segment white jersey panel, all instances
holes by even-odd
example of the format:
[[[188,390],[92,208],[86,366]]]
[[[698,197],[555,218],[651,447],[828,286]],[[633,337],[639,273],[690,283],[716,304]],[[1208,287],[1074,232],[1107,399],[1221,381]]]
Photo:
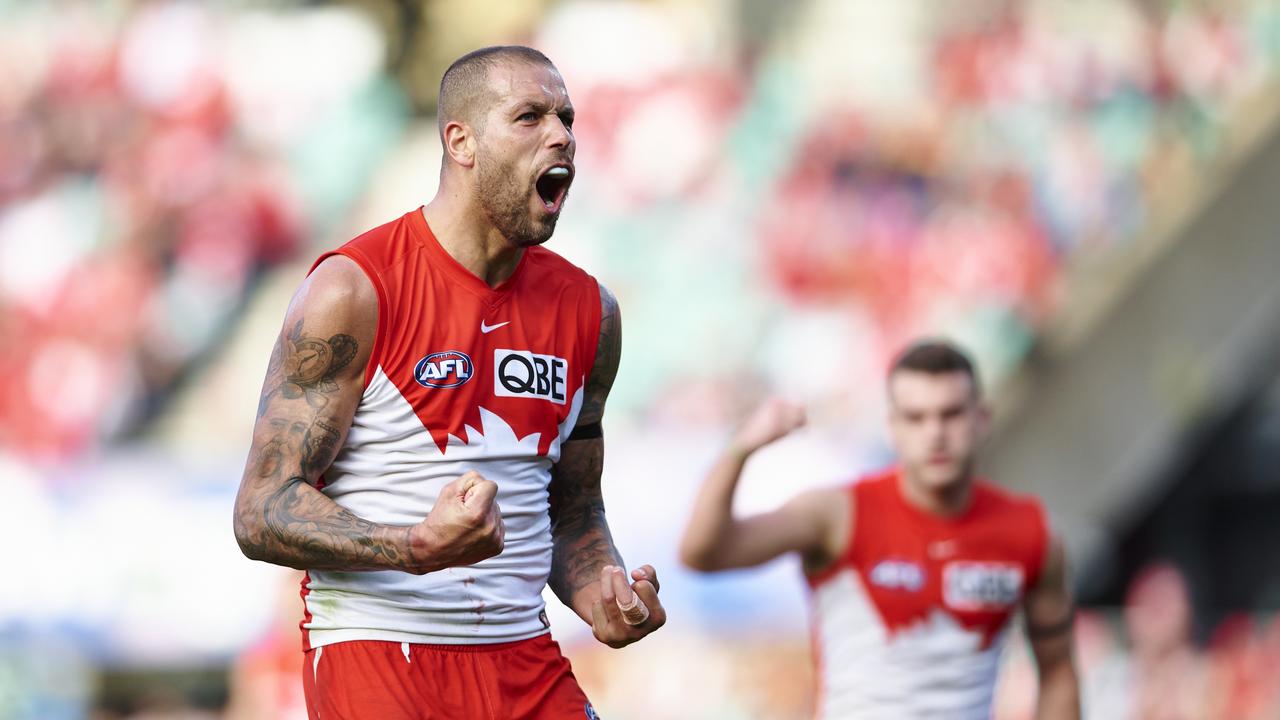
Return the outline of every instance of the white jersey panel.
[[[869,598],[856,571],[846,567],[815,589],[812,597],[821,689],[819,716],[825,720],[863,719],[904,720],[914,719],[977,720],[990,718],[1003,632],[986,649],[980,632],[966,630],[946,613],[935,609],[927,619],[905,630],[890,634]]]
[[[552,550],[548,509],[548,486],[552,464],[559,458],[560,447],[576,423],[584,395],[580,387],[547,455],[538,455],[539,433],[519,439],[504,418],[481,407],[481,428],[467,427],[467,441],[451,435],[443,453],[406,399],[379,366],[368,385],[344,446],[325,475],[324,493],[341,506],[372,522],[411,526],[427,516],[441,488],[470,469],[498,484],[497,498],[505,526],[504,552],[472,566],[444,570],[420,576],[396,571],[348,572],[312,571],[305,600],[310,619],[306,626],[312,647],[356,639],[422,643],[465,644],[507,642],[545,634],[542,593],[550,571]]]

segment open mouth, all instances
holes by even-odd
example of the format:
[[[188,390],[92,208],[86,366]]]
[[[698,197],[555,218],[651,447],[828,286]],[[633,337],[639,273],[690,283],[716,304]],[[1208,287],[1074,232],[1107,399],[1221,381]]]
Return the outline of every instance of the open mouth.
[[[562,206],[573,177],[573,173],[570,167],[562,164],[550,166],[539,178],[535,184],[536,191],[546,210],[552,214],[558,213]]]

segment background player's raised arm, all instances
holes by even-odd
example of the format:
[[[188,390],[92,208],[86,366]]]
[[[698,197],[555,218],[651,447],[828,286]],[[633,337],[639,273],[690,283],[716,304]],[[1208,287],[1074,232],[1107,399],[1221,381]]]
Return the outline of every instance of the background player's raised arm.
[[[591,624],[598,640],[617,648],[636,641],[665,623],[665,612],[657,598],[658,582],[654,569],[649,564],[633,570],[628,581],[620,553],[615,546],[606,517],[601,488],[604,451],[603,433],[600,427],[607,397],[617,373],[621,352],[621,320],[617,301],[609,290],[601,285],[601,326],[595,359],[584,393],[584,400],[574,432],[563,445],[559,461],[553,466],[549,494],[553,549],[552,567],[548,583],[562,603],[574,610],[587,624]],[[628,605],[633,591],[650,611],[648,619],[634,626],[624,622],[614,598]]]
[[[831,561],[840,552],[849,524],[847,504],[837,491],[818,490],[801,493],[777,510],[741,519],[735,518],[732,510],[733,496],[746,460],[760,448],[783,437],[803,425],[805,418],[802,408],[778,399],[771,399],[760,406],[737,431],[710,471],[697,498],[680,546],[681,562],[696,570],[711,571],[756,566],[791,551],[800,553],[807,567],[812,569]]]
[[[1074,616],[1074,608],[1067,580],[1065,550],[1057,537],[1051,539],[1042,571],[1037,585],[1029,591],[1023,601],[1026,629],[1038,671],[1039,690],[1036,715],[1039,720],[1078,720],[1081,715],[1078,678],[1075,664],[1072,633]]]
[[[363,375],[371,354],[377,321],[377,296],[367,277],[352,260],[337,255],[324,261],[302,284],[289,307],[266,374],[249,456],[234,506],[234,532],[241,549],[250,558],[301,569],[372,570],[393,569],[419,573],[476,562],[502,551],[503,526],[495,499],[497,486],[471,471],[444,488],[427,519],[413,526],[392,526],[370,522],[337,505],[314,486],[344,442],[363,391]]]

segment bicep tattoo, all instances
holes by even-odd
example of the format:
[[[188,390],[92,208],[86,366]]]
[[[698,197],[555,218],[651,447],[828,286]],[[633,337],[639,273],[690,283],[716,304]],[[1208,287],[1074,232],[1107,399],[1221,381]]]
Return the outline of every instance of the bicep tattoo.
[[[321,409],[328,404],[330,396],[340,388],[335,379],[340,371],[346,368],[357,355],[358,343],[352,336],[344,333],[333,334],[328,340],[302,334],[303,321],[299,319],[286,337],[279,342],[273,352],[268,371],[268,380],[259,404],[259,417],[264,416],[272,399],[278,395],[287,399],[304,398],[311,407]],[[275,387],[269,387],[275,381]]]
[[[586,384],[583,405],[576,424],[582,426],[600,422],[603,417],[605,402],[615,380],[620,361],[622,345],[620,310],[615,297],[604,285],[600,285],[601,307],[600,329],[595,360]]]
[[[236,512],[237,537],[247,556],[300,568],[372,569],[394,565],[402,555],[395,534],[405,529],[381,526],[359,518],[311,487],[337,456],[343,437],[341,416],[353,410],[335,402],[343,390],[351,391],[351,371],[343,373],[358,355],[359,341],[345,333],[332,334],[328,339],[304,334],[301,319],[278,342],[271,359],[258,410],[257,438]]]

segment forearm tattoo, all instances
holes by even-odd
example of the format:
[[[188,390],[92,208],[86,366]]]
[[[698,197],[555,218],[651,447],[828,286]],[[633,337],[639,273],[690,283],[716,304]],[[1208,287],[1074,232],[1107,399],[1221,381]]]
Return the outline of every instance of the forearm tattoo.
[[[255,432],[255,451],[251,454],[235,513],[236,536],[244,553],[249,557],[301,569],[335,569],[352,570],[386,568],[398,564],[407,528],[386,527],[361,519],[324,496],[313,484],[335,459],[343,439],[338,422],[328,407],[340,389],[339,373],[357,356],[358,342],[348,334],[335,334],[327,340],[304,334],[300,319],[274,349],[258,409],[259,422]]]
[[[602,433],[593,431],[565,442],[560,461],[553,467],[549,498],[552,525],[553,555],[550,587],[568,605],[577,591],[599,580],[600,570],[605,565],[623,565],[622,559],[614,544],[607,522],[600,484],[604,451]],[[584,394],[584,402],[576,424],[577,428],[598,427],[603,415],[605,401],[615,378],[621,356],[621,326],[618,305],[613,295],[601,284],[600,289],[602,310],[596,356]]]
[[[606,565],[622,565],[623,561],[614,544],[607,521],[600,485],[600,478],[603,462],[603,439],[573,441],[565,445],[560,462],[553,468],[549,499],[552,525],[553,559],[549,584],[558,597],[568,605],[579,590],[599,580],[601,568]]]

